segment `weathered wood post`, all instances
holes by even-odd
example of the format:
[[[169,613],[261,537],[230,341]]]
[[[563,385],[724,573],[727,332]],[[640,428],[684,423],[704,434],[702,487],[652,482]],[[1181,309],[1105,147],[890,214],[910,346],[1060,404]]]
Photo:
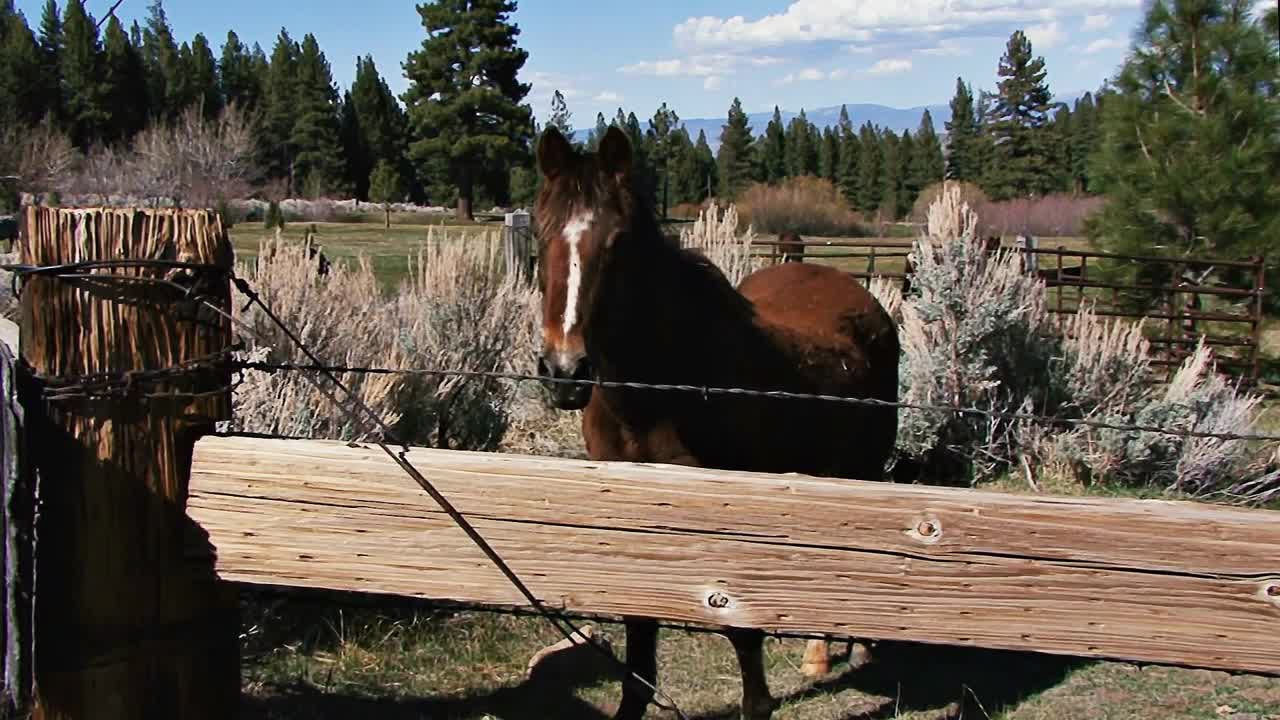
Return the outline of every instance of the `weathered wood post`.
[[[534,246],[532,236],[531,216],[526,212],[518,211],[505,214],[503,232],[503,237],[506,266],[509,272],[520,272],[527,278],[532,278],[535,261]]]
[[[11,336],[8,319],[0,319],[0,397],[0,529],[4,530],[0,543],[1,572],[0,581],[0,603],[3,607],[3,616],[0,620],[0,635],[3,641],[0,651],[0,718],[23,717],[29,711],[33,681],[31,664],[34,647],[32,621],[33,559],[33,526],[35,506],[35,493],[30,473],[26,471],[22,452],[24,441],[22,414],[18,401],[14,357],[17,345]]]
[[[220,218],[211,211],[27,208],[21,262],[35,266],[119,260],[175,261],[199,265],[191,268],[145,266],[84,269],[78,278],[33,275],[25,281],[22,294],[21,351],[34,391],[24,404],[41,501],[38,523],[35,718],[223,719],[236,717],[239,694],[237,594],[232,586],[216,581],[209,554],[193,559],[182,550],[198,531],[184,514],[194,442],[231,413],[226,356],[232,337],[229,322],[199,302],[199,297],[229,311],[232,252]],[[105,383],[88,392],[84,379],[92,377]],[[189,290],[150,281],[166,279]],[[137,374],[173,368],[174,373]]]

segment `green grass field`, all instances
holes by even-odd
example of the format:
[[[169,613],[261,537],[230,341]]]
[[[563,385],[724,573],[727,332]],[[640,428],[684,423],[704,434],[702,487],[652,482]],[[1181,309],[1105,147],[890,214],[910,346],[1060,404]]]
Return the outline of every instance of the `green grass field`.
[[[548,679],[527,680],[524,665],[537,650],[560,639],[543,621],[478,612],[436,613],[425,607],[416,610],[358,607],[293,597],[279,605],[249,594],[243,621],[244,719],[300,720],[369,716],[394,720],[414,718],[566,718],[608,718],[620,696],[620,684],[610,674],[579,668]],[[910,719],[1101,720],[1160,718],[1196,720],[1280,720],[1280,681],[1252,676],[1096,662],[1032,655],[934,647],[891,648],[879,663],[860,669],[845,661],[819,682],[808,681],[798,670],[804,642],[772,640],[766,645],[770,687],[783,704],[776,716],[780,720]],[[739,672],[729,643],[719,636],[666,630],[660,645],[660,684],[693,719],[736,718],[740,691]],[[393,287],[428,232],[422,224],[399,223],[386,231],[376,222],[316,223],[317,239],[329,258],[342,263],[362,254],[371,260],[385,287]],[[259,224],[245,223],[231,230],[238,257],[250,260],[267,234]],[[1270,323],[1263,339],[1269,355],[1280,355],[1280,323]],[[284,236],[301,243],[309,223],[292,223]],[[1268,408],[1264,429],[1280,429],[1280,408]],[[1025,484],[1011,477],[995,488],[1013,492],[1026,491]],[[622,645],[621,627],[604,626],[616,649]],[[498,228],[489,224],[449,228],[457,234]],[[1055,493],[1083,493],[1078,484],[1045,487]],[[1086,247],[1082,239],[1047,240],[1045,244]],[[901,269],[901,259],[881,259],[878,269]],[[829,260],[850,271],[866,260]],[[675,718],[674,713],[653,709],[649,718]]]

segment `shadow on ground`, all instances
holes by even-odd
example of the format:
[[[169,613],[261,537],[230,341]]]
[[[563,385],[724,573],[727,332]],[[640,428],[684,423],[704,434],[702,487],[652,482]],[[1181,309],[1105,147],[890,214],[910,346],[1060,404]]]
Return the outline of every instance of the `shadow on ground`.
[[[851,690],[870,697],[843,720],[883,720],[920,712],[932,718],[988,718],[1062,682],[1068,674],[1087,665],[1090,661],[1026,653],[891,643],[875,647],[875,661],[857,669],[842,664],[842,670],[777,698],[784,706]],[[391,720],[469,718],[596,720],[609,718],[609,713],[573,695],[575,690],[609,679],[604,673],[558,668],[512,687],[457,696],[389,699],[322,691],[308,685],[269,688],[269,693],[261,697],[245,697],[241,720],[310,720],[367,716]],[[740,716],[737,703],[691,714],[691,720],[735,720]],[[652,710],[649,718],[674,718],[670,711]]]

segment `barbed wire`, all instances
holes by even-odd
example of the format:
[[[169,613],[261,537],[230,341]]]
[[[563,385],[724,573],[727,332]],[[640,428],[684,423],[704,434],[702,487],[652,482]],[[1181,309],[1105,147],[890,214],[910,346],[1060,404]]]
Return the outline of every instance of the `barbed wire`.
[[[26,265],[0,265],[0,269],[14,273],[15,283],[19,277],[42,276],[64,280],[85,279],[113,282],[145,282],[177,290],[186,299],[200,304],[261,340],[263,333],[196,291],[198,284],[183,284],[167,278],[93,272],[99,270],[131,268],[153,268],[217,273],[226,276],[248,300],[245,310],[257,305],[267,317],[350,401],[350,407],[315,380],[310,383],[342,412],[368,430],[376,428],[383,438],[371,442],[379,447],[428,494],[521,593],[538,614],[573,644],[587,645],[621,669],[624,677],[642,684],[683,720],[689,719],[672,698],[649,681],[630,669],[611,652],[581,630],[563,613],[548,607],[537,597],[492,547],[451,503],[407,458],[410,451],[408,443],[397,438],[393,430],[333,373],[324,371],[319,359],[246,281],[227,268],[215,265],[164,260],[131,260],[93,261],[42,266]],[[214,363],[213,357],[198,358],[166,368],[151,370],[107,372],[77,377],[45,378],[45,398],[55,398],[64,393],[86,394],[96,390],[129,390],[141,382],[169,379],[192,370],[191,366]],[[217,354],[226,356],[242,347],[238,344]],[[398,454],[386,445],[386,438],[401,447]],[[201,393],[207,395],[225,392],[227,388]],[[53,393],[48,392],[49,383],[54,385]]]
[[[235,361],[233,365],[239,369],[266,372],[316,372],[474,378],[598,387],[608,389],[619,389],[688,393],[705,396],[728,396],[823,402],[848,405],[951,413],[1051,425],[1071,425],[1126,432],[1143,432],[1191,438],[1216,439],[1226,441],[1249,441],[1280,442],[1280,434],[1248,433],[1230,433],[1181,429],[1134,423],[1120,423],[1084,418],[1066,418],[1032,413],[1003,411],[971,407],[902,402],[814,393],[680,384],[552,378],[522,373],[491,371],[470,371],[447,369],[404,369],[350,366],[320,366],[303,364]]]

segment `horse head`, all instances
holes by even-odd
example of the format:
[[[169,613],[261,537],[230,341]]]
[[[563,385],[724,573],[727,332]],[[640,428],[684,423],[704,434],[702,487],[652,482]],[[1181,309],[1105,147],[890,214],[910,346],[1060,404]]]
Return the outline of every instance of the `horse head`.
[[[538,359],[538,373],[544,380],[554,406],[566,410],[583,409],[590,399],[592,386],[562,382],[593,380],[595,375],[587,344],[609,260],[630,233],[635,204],[631,186],[632,150],[627,136],[615,126],[609,128],[595,153],[578,152],[555,127],[546,129],[537,146],[537,160],[542,179],[534,214],[540,246],[538,266],[544,344]]]

